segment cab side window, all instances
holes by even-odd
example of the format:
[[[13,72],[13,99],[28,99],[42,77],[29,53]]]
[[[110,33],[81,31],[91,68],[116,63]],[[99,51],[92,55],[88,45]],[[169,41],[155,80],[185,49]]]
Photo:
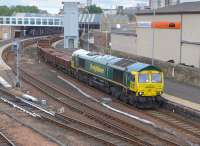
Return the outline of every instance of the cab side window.
[[[135,82],[135,76],[131,74],[128,74],[128,79],[129,83],[130,81]]]

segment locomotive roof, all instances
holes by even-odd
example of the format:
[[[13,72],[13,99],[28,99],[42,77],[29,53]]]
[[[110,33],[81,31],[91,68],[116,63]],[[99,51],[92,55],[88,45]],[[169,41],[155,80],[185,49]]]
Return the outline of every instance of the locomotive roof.
[[[98,63],[105,65],[109,64],[113,64],[121,60],[122,58],[117,57],[109,55],[100,54],[95,52],[91,52],[81,49],[76,51],[72,54],[75,55],[77,55],[81,58],[85,59]]]
[[[161,69],[155,66],[153,66],[149,64],[142,63],[138,62],[135,63],[127,67],[127,71],[129,72],[133,71],[140,72],[146,70],[154,70],[161,71]]]
[[[89,60],[103,65],[109,65],[111,67],[121,70],[125,70],[129,72],[133,71],[140,72],[146,70],[154,70],[161,71],[160,68],[159,68],[155,66],[151,66],[153,65],[137,62],[133,60],[121,58],[115,56],[107,55],[103,55],[98,53],[86,51],[86,50],[81,49],[74,52],[73,55],[78,55],[80,58]]]

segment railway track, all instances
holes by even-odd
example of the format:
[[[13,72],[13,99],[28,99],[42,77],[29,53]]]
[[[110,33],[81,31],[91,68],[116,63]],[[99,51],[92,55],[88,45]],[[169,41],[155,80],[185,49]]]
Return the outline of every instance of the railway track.
[[[115,134],[110,131],[96,127],[72,118],[65,116],[61,115],[57,115],[56,118],[56,119],[52,117],[43,116],[43,120],[44,119],[55,124],[64,128],[69,129],[78,133],[78,134],[82,134],[88,136],[86,137],[94,138],[94,139],[103,143],[106,145],[113,146],[119,145],[128,146],[135,145],[140,146],[144,145],[142,143],[132,140],[117,134]]]
[[[15,146],[15,145],[9,138],[5,136],[5,133],[4,135],[1,131],[0,134],[0,146]]]
[[[143,114],[154,118],[155,119],[167,124],[176,129],[180,130],[180,131],[185,133],[186,135],[190,135],[195,137],[199,139],[200,139],[200,125],[197,124],[197,122],[189,121],[189,122],[184,119],[184,118],[174,114],[170,114],[168,110],[167,111],[162,109],[155,109],[157,110],[152,110],[142,111],[142,113]],[[113,99],[114,102],[121,104],[130,109],[134,109],[134,111],[136,111],[141,112],[141,110],[138,109],[123,102],[118,101],[120,100]],[[92,90],[93,90],[93,88],[89,86],[88,87],[86,87]],[[62,73],[61,71],[58,72]]]
[[[174,131],[179,130],[179,132],[183,134],[183,133],[188,136],[193,136],[191,137],[195,138],[198,143],[197,145],[200,145],[200,124],[199,126],[198,121],[191,121],[192,120],[188,119],[189,121],[187,121],[182,117],[173,113],[168,113],[170,112],[163,109],[155,109],[157,110],[152,110],[142,111],[143,116],[144,115],[153,118],[157,121],[164,123],[172,127],[172,129],[168,129],[169,131],[173,129]],[[137,112],[141,112],[141,110],[138,109],[114,99],[115,102],[118,103],[122,104],[128,108],[132,108],[133,110]],[[172,132],[172,133],[176,134],[173,132]],[[185,140],[184,138],[183,142]]]
[[[199,131],[198,126],[196,126],[188,124],[185,122],[178,120],[177,119],[165,114],[165,113],[160,112],[156,111],[149,111],[144,113],[159,120],[166,123],[171,126],[176,128],[188,134],[193,135],[197,137],[199,137]],[[112,120],[115,121],[116,123],[116,120],[112,118],[108,117],[111,119],[110,122],[106,122],[107,119],[104,117],[94,115],[96,114],[91,113],[87,113],[87,111],[82,111],[73,105],[67,105],[73,109],[85,114],[87,116],[93,119],[94,119],[102,124],[103,124],[109,127],[112,127],[113,125],[111,124],[112,122]],[[114,126],[114,127],[118,127],[115,129],[121,129],[120,132],[122,135],[126,135],[128,137],[132,137],[134,134],[131,133],[131,129],[129,133],[127,130],[125,130],[120,128],[121,126],[121,124],[125,124],[123,122],[119,121],[120,124]],[[62,99],[56,99],[63,102]],[[51,93],[49,94],[52,98],[53,97]],[[105,119],[105,121],[99,120],[101,119]],[[177,145],[176,143],[173,144]],[[134,126],[133,130],[135,128]],[[136,130],[138,130],[137,127]],[[129,127],[131,126],[126,126]],[[139,139],[140,141],[140,138]]]
[[[56,100],[64,104],[72,109],[77,111],[92,119],[93,119],[109,128],[113,129],[118,132],[118,134],[128,138],[139,142],[143,145],[180,145],[175,142],[174,143],[171,139],[160,137],[149,132],[143,130],[138,127],[136,127],[125,122],[117,118],[91,107],[85,103],[82,102],[78,100],[70,93],[66,91],[61,90],[60,88],[46,81],[42,81],[42,80],[35,77],[31,74],[26,71],[22,70],[21,69],[22,74],[22,78],[29,83],[38,88],[42,91]],[[151,137],[150,139],[148,138]]]
[[[57,116],[52,116],[52,114],[47,114],[48,112],[47,110],[47,109],[40,110],[39,108],[40,108],[42,108],[37,105],[33,106],[35,104],[28,102],[24,102],[22,101],[18,98],[13,97],[11,93],[10,96],[4,97],[0,97],[6,100],[3,100],[8,103],[29,114],[32,113],[31,115],[34,116],[35,114],[39,115],[37,117],[41,118],[45,122],[50,122],[57,125],[58,126],[66,129],[69,130],[69,129],[79,134],[82,134],[88,137],[95,139],[95,140],[100,142],[107,146],[123,145],[124,146],[130,146],[132,145],[140,146],[144,145],[142,144],[141,143],[113,133],[110,131],[99,128],[95,126],[91,125],[88,124],[72,118],[58,114],[55,115]],[[9,92],[5,90],[1,89],[0,89],[4,94],[9,95]],[[40,107],[38,108],[37,108],[35,107]],[[47,111],[47,112],[43,112],[46,111]]]
[[[188,123],[183,120],[180,120],[173,116],[172,116],[165,112],[157,110],[158,111],[152,110],[154,111],[147,111],[146,113],[153,117],[158,119],[159,120],[164,122],[171,126],[176,128],[186,133],[187,134],[193,135],[194,136],[198,138],[200,137],[200,126],[198,125],[191,125],[194,123]]]

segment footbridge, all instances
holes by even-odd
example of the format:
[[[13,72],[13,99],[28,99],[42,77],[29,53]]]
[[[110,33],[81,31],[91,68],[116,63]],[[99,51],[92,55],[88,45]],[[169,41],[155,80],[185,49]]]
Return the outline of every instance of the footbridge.
[[[47,17],[41,16],[42,17],[34,16],[0,16],[0,26],[28,26],[51,27],[63,27],[64,16],[45,16]],[[99,28],[101,16],[100,14],[79,14],[79,27],[81,28],[85,27],[86,29],[89,24],[90,28]]]

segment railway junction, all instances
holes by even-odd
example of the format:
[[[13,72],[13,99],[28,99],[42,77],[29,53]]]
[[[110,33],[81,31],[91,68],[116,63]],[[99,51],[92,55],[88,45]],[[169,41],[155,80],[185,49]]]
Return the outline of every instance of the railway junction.
[[[113,94],[109,94],[102,90],[91,86],[90,82],[81,79],[82,76],[75,77],[67,70],[62,68],[62,64],[67,67],[72,58],[72,54],[78,50],[78,24],[77,20],[73,20],[70,14],[77,15],[76,3],[64,3],[64,11],[72,11],[75,13],[66,13],[69,14],[63,17],[66,19],[71,19],[71,23],[62,22],[72,30],[64,29],[64,35],[59,33],[59,29],[56,35],[47,34],[39,36],[20,38],[17,40],[20,44],[20,67],[17,69],[17,57],[15,47],[19,47],[13,44],[13,40],[0,41],[0,82],[1,86],[0,91],[0,117],[1,121],[0,126],[0,144],[5,145],[16,146],[20,145],[25,146],[31,145],[38,146],[42,145],[81,146],[111,145],[122,146],[148,145],[169,146],[200,146],[200,113],[199,88],[177,82],[171,79],[165,79],[165,91],[162,95],[162,106],[148,109],[141,109],[131,105],[128,101],[121,98],[116,98]],[[16,87],[16,76],[20,71],[19,78],[20,86]],[[101,72],[101,68],[95,67],[94,69]],[[54,20],[53,24],[56,24],[56,17]],[[57,24],[61,25],[61,19]],[[74,7],[74,9],[69,9],[69,7]],[[58,57],[55,60],[54,56]],[[76,26],[72,28],[71,25]]]

